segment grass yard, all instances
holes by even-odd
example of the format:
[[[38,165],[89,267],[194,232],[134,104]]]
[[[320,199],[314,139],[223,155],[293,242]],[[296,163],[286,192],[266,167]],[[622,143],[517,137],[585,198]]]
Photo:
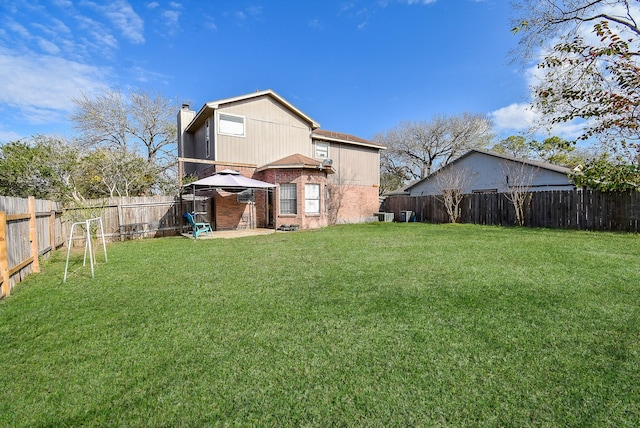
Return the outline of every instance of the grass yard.
[[[43,266],[43,273],[31,276],[0,303],[0,426],[199,426],[222,425],[261,426],[640,426],[640,235],[411,223],[377,223],[227,240],[191,240],[179,237],[114,244],[108,247],[109,262],[97,265],[95,278],[91,280],[89,266],[82,268],[82,253],[77,253],[67,283],[62,284],[66,252],[60,251]]]

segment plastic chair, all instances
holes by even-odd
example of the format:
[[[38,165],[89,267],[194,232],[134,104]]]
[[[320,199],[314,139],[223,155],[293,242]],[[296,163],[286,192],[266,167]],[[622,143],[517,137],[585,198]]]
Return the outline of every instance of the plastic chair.
[[[209,232],[213,232],[210,224],[206,222],[196,222],[194,216],[190,213],[186,212],[184,216],[192,227],[192,234],[196,240],[200,234],[205,233],[208,235]]]

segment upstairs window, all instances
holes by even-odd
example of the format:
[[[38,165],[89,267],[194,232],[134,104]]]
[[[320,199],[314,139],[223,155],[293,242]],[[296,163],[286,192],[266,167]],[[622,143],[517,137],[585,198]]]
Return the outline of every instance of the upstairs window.
[[[315,158],[322,159],[328,159],[329,157],[329,144],[325,142],[321,142],[317,141],[315,143]]]
[[[241,116],[232,115],[224,113],[219,113],[219,121],[218,125],[219,133],[222,134],[243,137],[245,136],[245,118]]]
[[[285,183],[280,185],[280,214],[297,214],[297,189],[295,183]]]

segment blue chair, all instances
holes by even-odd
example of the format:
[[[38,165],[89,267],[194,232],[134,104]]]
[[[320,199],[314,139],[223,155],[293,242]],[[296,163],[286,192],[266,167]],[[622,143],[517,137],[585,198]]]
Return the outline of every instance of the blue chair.
[[[210,224],[206,222],[196,222],[194,216],[190,213],[186,212],[183,217],[187,219],[192,229],[192,233],[195,239],[201,234],[204,233],[208,234],[210,232],[214,233]]]

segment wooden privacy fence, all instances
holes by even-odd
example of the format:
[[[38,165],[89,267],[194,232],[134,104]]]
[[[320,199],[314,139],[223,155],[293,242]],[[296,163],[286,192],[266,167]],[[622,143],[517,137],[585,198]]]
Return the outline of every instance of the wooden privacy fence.
[[[181,214],[179,204],[179,198],[172,196],[151,196],[149,197],[116,197],[86,201],[81,204],[70,205],[65,208],[65,224],[68,228],[75,221],[81,221],[88,218],[101,217],[103,222],[106,241],[115,241],[128,239],[167,236],[178,234]],[[73,245],[84,245],[84,237],[81,236],[73,239]],[[190,205],[183,203],[183,210],[191,209]]]
[[[640,232],[640,191],[614,192],[603,192],[592,190],[575,190],[573,191],[559,191],[531,192],[531,197],[525,208],[524,226],[574,229],[583,230],[598,230]],[[505,194],[466,194],[460,206],[461,212],[459,222],[486,225],[516,225],[515,209]],[[393,212],[396,219],[400,218],[401,211],[413,211],[416,221],[436,223],[448,223],[449,218],[443,204],[437,196],[388,196],[383,205],[384,212]]]
[[[179,234],[180,214],[179,198],[172,196],[113,198],[87,201],[83,204],[62,208],[61,204],[51,201],[0,196],[0,298],[8,296],[12,288],[30,273],[39,271],[38,257],[46,256],[51,251],[64,245],[68,239],[71,226],[74,222],[99,217],[103,220],[105,239],[109,241]],[[84,246],[85,235],[73,237],[72,246]],[[183,201],[183,211],[192,210],[193,201]]]
[[[30,273],[39,271],[39,257],[44,256],[64,243],[60,218],[61,212],[57,203],[45,200],[37,200],[32,197],[27,199],[10,197],[0,197],[0,298],[7,296],[15,284],[20,281]]]

